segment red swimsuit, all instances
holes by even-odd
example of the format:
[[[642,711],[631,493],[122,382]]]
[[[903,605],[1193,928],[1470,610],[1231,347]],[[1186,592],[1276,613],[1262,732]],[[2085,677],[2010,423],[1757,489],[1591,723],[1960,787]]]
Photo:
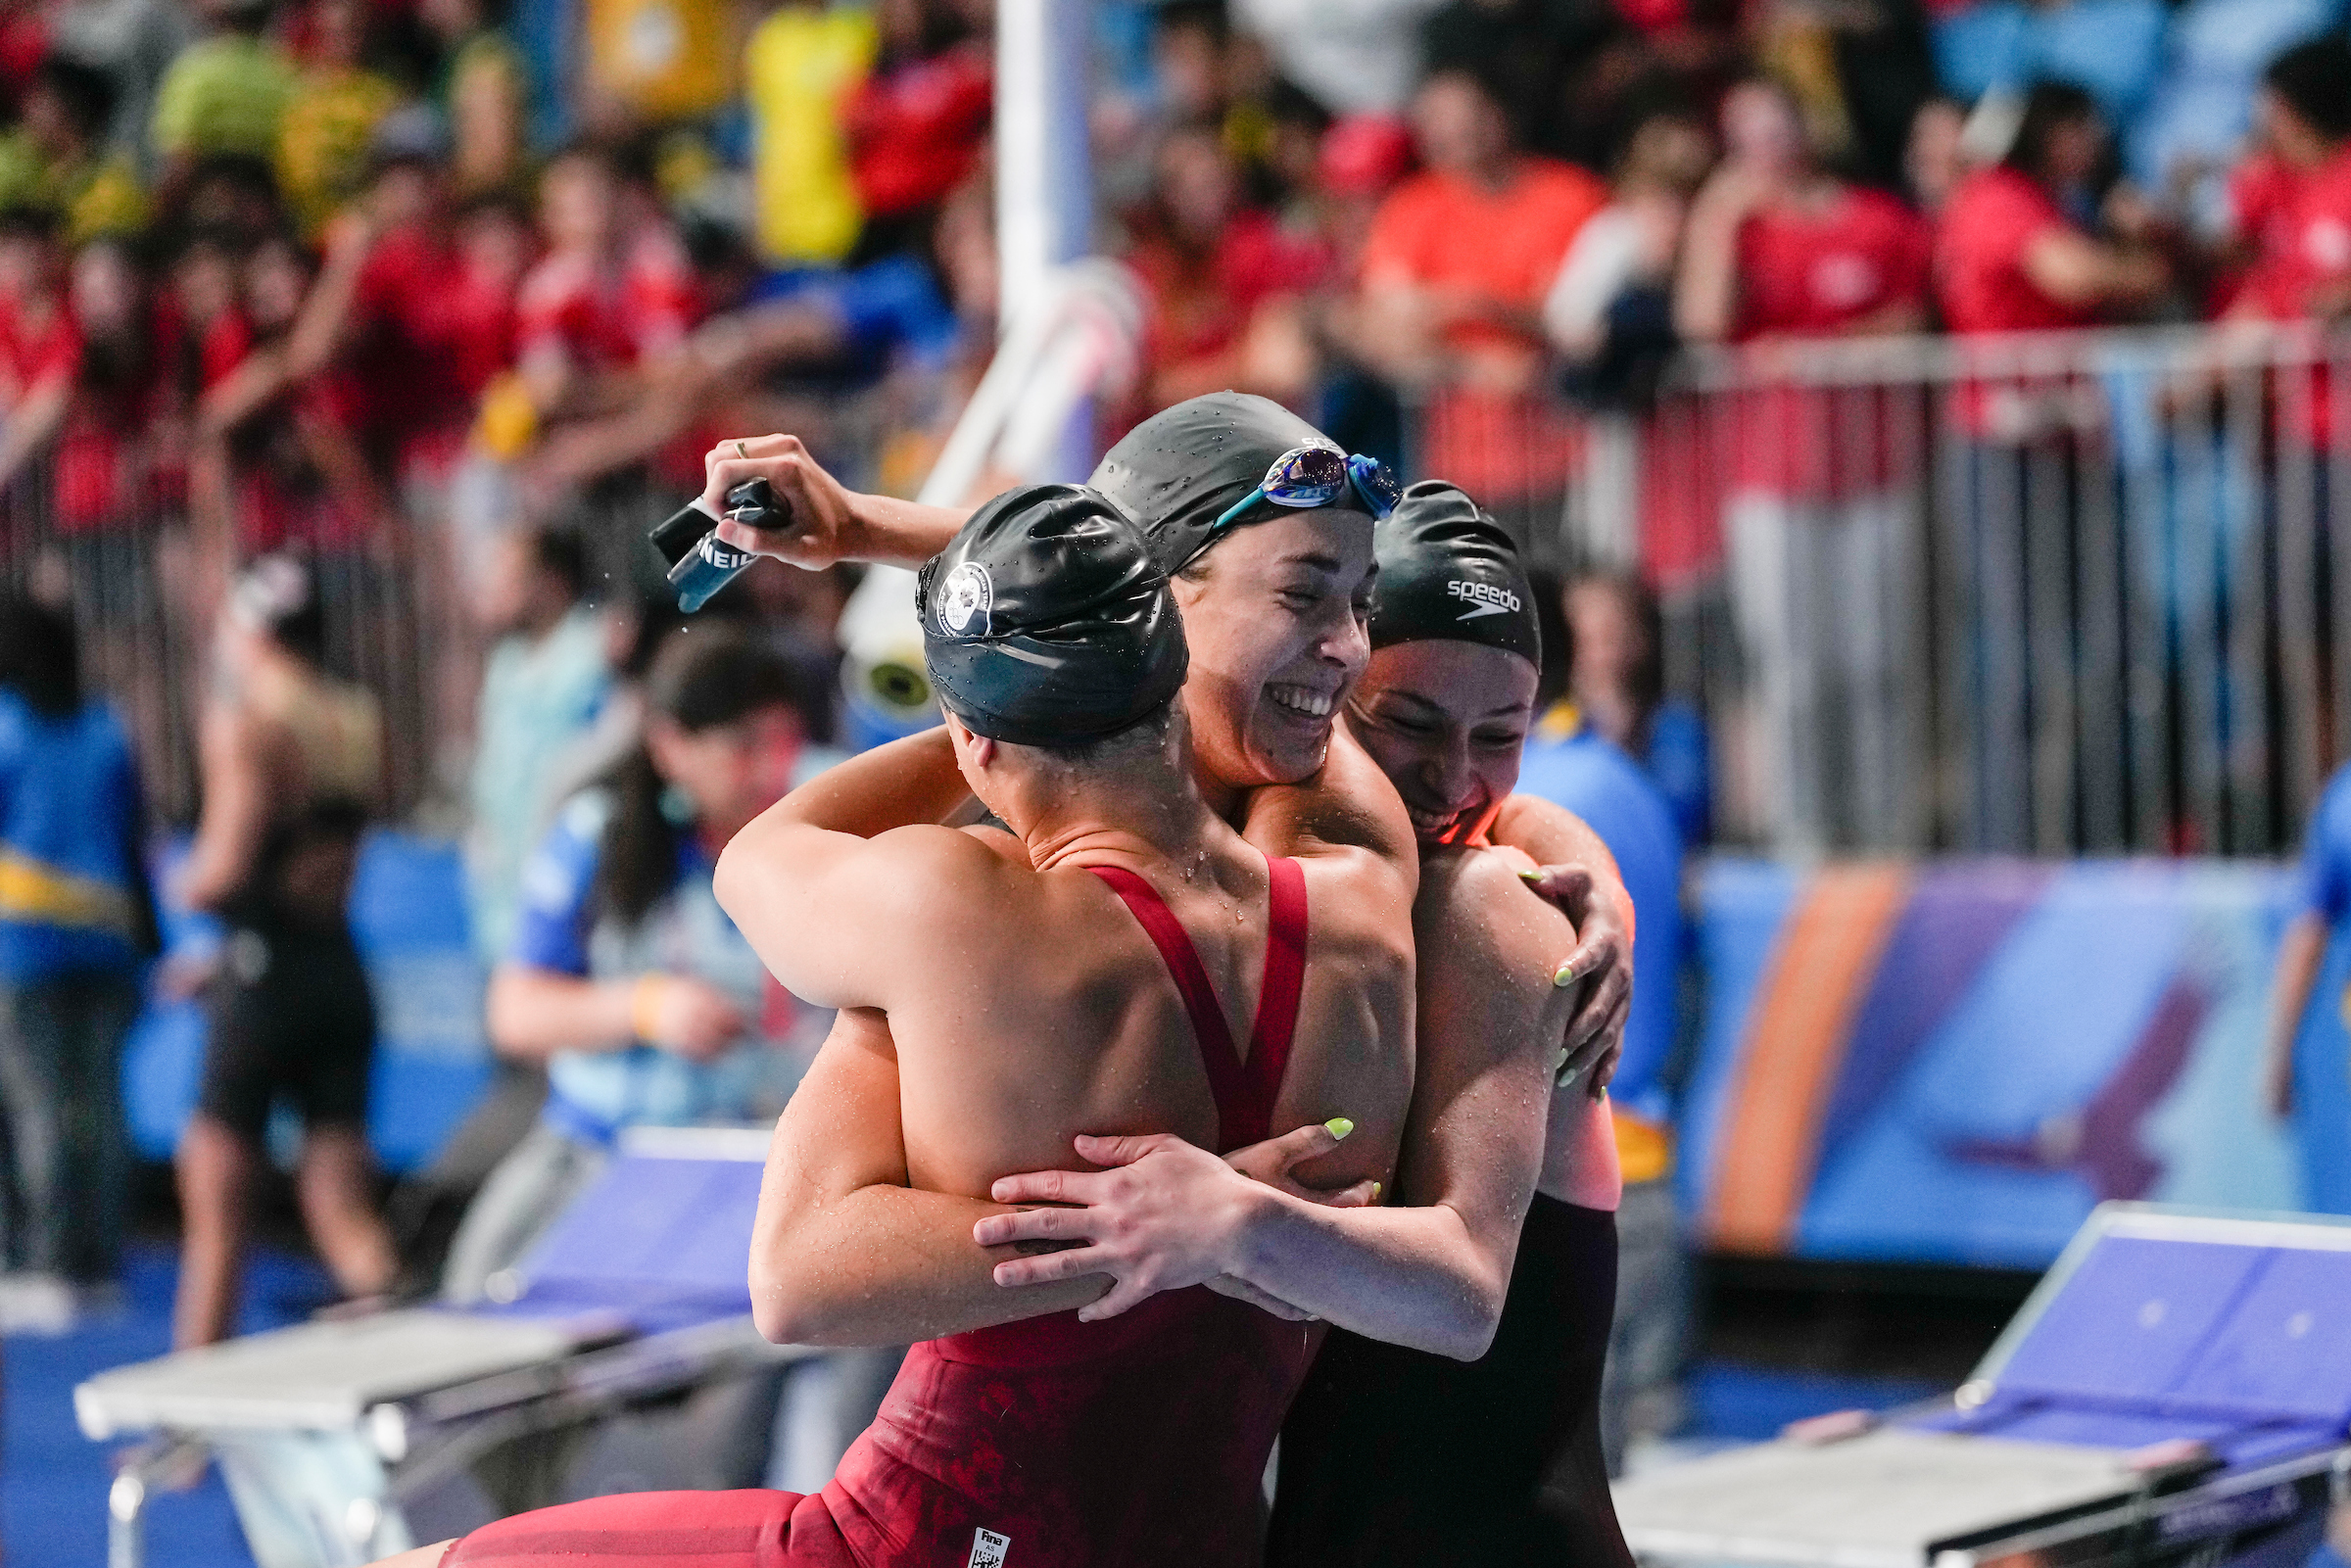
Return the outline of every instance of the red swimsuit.
[[[454,1545],[442,1568],[493,1568],[560,1559],[578,1568],[1243,1568],[1262,1559],[1260,1482],[1271,1445],[1319,1341],[1321,1326],[1289,1323],[1200,1286],[1160,1295],[1113,1320],[1085,1324],[1066,1312],[923,1343],[912,1348],[877,1417],[822,1492],[656,1493],[600,1498],[525,1514],[485,1527]],[[1304,875],[1295,861],[1269,858],[1271,891],[1265,977],[1248,1057],[1239,1056],[1195,949],[1167,906],[1142,879],[1111,867],[1089,868],[1122,897],[1161,953],[1185,1004],[1220,1113],[1220,1153],[1264,1140],[1291,1046],[1304,969],[1308,914]]]

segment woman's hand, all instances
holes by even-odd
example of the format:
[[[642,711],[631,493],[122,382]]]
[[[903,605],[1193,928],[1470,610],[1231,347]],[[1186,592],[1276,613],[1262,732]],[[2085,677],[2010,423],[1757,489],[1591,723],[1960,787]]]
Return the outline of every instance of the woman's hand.
[[[1066,1250],[998,1263],[992,1275],[999,1286],[1012,1287],[1105,1273],[1116,1281],[1113,1290],[1079,1313],[1087,1322],[1118,1315],[1158,1292],[1203,1283],[1292,1320],[1307,1315],[1229,1275],[1242,1239],[1260,1212],[1270,1185],[1309,1201],[1355,1207],[1371,1201],[1378,1187],[1367,1181],[1334,1193],[1316,1193],[1289,1176],[1293,1165],[1332,1149],[1352,1124],[1342,1119],[1301,1128],[1223,1159],[1167,1134],[1075,1139],[1078,1156],[1104,1168],[1098,1172],[1045,1171],[1007,1176],[995,1182],[990,1194],[997,1202],[1056,1205],[984,1218],[975,1225],[974,1238],[983,1247],[1038,1241],[1065,1244]]]
[[[756,528],[722,520],[717,530],[719,539],[741,550],[775,557],[808,569],[821,569],[843,560],[863,558],[863,542],[851,494],[813,457],[797,437],[779,434],[723,441],[706,454],[703,505],[724,517],[729,492],[754,479],[768,480],[785,520],[780,527]]]
[[[1564,1056],[1554,1073],[1561,1087],[1591,1069],[1585,1081],[1595,1097],[1606,1089],[1620,1057],[1632,993],[1633,927],[1614,884],[1579,865],[1552,865],[1521,876],[1537,894],[1558,907],[1575,929],[1579,942],[1554,975],[1557,986],[1583,983],[1585,988],[1563,1041]]]

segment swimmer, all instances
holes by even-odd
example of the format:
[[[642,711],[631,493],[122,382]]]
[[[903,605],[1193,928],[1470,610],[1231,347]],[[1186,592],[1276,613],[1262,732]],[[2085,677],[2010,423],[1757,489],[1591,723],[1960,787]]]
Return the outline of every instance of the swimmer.
[[[970,1240],[996,1176],[1039,1164],[1084,1128],[1170,1133],[1231,1152],[1303,1122],[1317,1135],[1275,1142],[1314,1154],[1336,1180],[1391,1168],[1410,1089],[1412,879],[1389,856],[1316,836],[1326,811],[1308,790],[1258,790],[1247,824],[1263,852],[1209,810],[1194,781],[1178,692],[1188,658],[1172,593],[1131,523],[1093,492],[1054,485],[1015,491],[981,509],[924,573],[919,596],[929,668],[949,715],[944,727],[855,759],[791,796],[742,834],[720,862],[717,884],[730,913],[795,994],[871,1017],[887,1036],[843,1032],[828,1042],[779,1125],[755,1250],[770,1252],[781,1224],[795,1266],[754,1270],[756,1315],[770,1336],[809,1344],[920,1340],[880,1416],[822,1494],[693,1493],[600,1498],[519,1516],[407,1560],[455,1568],[557,1560],[583,1568],[691,1550],[703,1567],[1011,1560],[1026,1568],[1130,1563],[1254,1564],[1261,1550],[1259,1476],[1319,1332],[1208,1288],[1170,1292],[1109,1322],[1083,1319],[1111,1283],[1098,1277],[1007,1292],[991,1268],[1017,1253]],[[1013,831],[895,825],[941,817],[969,791]],[[841,1196],[829,1208],[773,1204],[777,1189],[811,1185]],[[1380,837],[1406,831],[1391,802]]]
[[[1612,1315],[1618,1173],[1606,1099],[1550,1079],[1560,1003],[1539,967],[1568,936],[1561,916],[1523,885],[1524,860],[1492,846],[1484,830],[1515,782],[1542,657],[1533,594],[1508,536],[1456,486],[1423,481],[1378,528],[1369,668],[1348,704],[1347,725],[1398,790],[1421,834],[1420,877],[1414,912],[1418,996],[1415,1086],[1395,1209],[1346,1216],[1329,1234],[1353,1247],[1299,1248],[1284,1232],[1277,1204],[1234,1171],[1171,1138],[1079,1141],[1088,1162],[1125,1166],[1113,1176],[1042,1171],[996,1182],[998,1200],[1080,1205],[989,1217],[975,1228],[981,1242],[1061,1240],[1074,1249],[999,1266],[1006,1285],[1105,1271],[1122,1281],[1105,1306],[1131,1299],[1164,1274],[1217,1267],[1271,1297],[1302,1307],[1395,1291],[1394,1238],[1415,1225],[1452,1240],[1456,1271],[1480,1281],[1501,1320],[1490,1345],[1448,1356],[1396,1313],[1365,1332],[1368,1311],[1328,1337],[1284,1428],[1268,1562],[1272,1566],[1629,1564],[1598,1443],[1599,1388]],[[1547,1472],[1564,1449],[1572,1490],[1562,1509],[1539,1501]]]
[[[1311,537],[1321,518],[1363,503],[1345,482],[1280,490],[1263,483],[1309,449],[1344,458],[1327,437],[1270,399],[1223,391],[1184,401],[1142,421],[1106,454],[1089,480],[1143,528],[1182,608],[1194,659],[1193,689],[1186,696],[1202,787],[1213,808],[1234,823],[1245,791],[1265,784],[1300,784],[1320,764],[1345,694],[1369,651],[1344,614],[1367,606],[1367,584],[1334,576],[1329,540]],[[1562,1042],[1569,1054],[1561,1072],[1601,1086],[1611,1071],[1630,1007],[1634,909],[1611,858],[1596,834],[1570,813],[1532,797],[1511,795],[1499,804],[1489,836],[1523,852],[1544,869],[1536,888],[1558,904],[1576,929],[1576,942],[1560,967],[1579,994]],[[703,504],[723,512],[728,492],[753,478],[767,479],[792,520],[786,526],[756,530],[726,522],[717,533],[734,546],[815,570],[846,559],[917,567],[944,546],[969,512],[849,491],[814,460],[797,437],[780,434],[720,442],[706,453]],[[1298,504],[1318,493],[1331,498],[1318,508]]]

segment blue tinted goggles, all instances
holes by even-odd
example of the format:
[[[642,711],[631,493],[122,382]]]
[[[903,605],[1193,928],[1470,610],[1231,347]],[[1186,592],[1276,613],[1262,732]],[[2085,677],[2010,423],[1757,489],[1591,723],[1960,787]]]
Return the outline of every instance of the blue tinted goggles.
[[[1337,503],[1350,488],[1374,519],[1386,520],[1401,499],[1401,488],[1393,475],[1380,461],[1359,454],[1348,454],[1333,446],[1315,445],[1296,448],[1274,461],[1258,487],[1221,514],[1209,527],[1212,536],[1223,531],[1260,500],[1292,509],[1316,508]]]

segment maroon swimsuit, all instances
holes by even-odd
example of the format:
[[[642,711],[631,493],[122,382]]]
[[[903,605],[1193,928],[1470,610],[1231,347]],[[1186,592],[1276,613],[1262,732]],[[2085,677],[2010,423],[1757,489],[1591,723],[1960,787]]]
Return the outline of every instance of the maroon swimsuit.
[[[1200,1286],[1158,1295],[1112,1320],[1082,1324],[1069,1311],[915,1345],[876,1417],[822,1492],[657,1493],[600,1498],[520,1515],[477,1531],[452,1547],[443,1568],[486,1568],[561,1559],[577,1568],[1251,1568],[1262,1559],[1261,1478],[1279,1426],[1320,1341],[1321,1326],[1290,1323]],[[1121,896],[1163,956],[1188,1013],[1220,1115],[1219,1153],[1264,1140],[1290,1051],[1306,959],[1306,879],[1294,860],[1269,858],[1271,888],[1266,971],[1248,1056],[1239,1055],[1192,942],[1143,879],[1114,867],[1089,868]]]

